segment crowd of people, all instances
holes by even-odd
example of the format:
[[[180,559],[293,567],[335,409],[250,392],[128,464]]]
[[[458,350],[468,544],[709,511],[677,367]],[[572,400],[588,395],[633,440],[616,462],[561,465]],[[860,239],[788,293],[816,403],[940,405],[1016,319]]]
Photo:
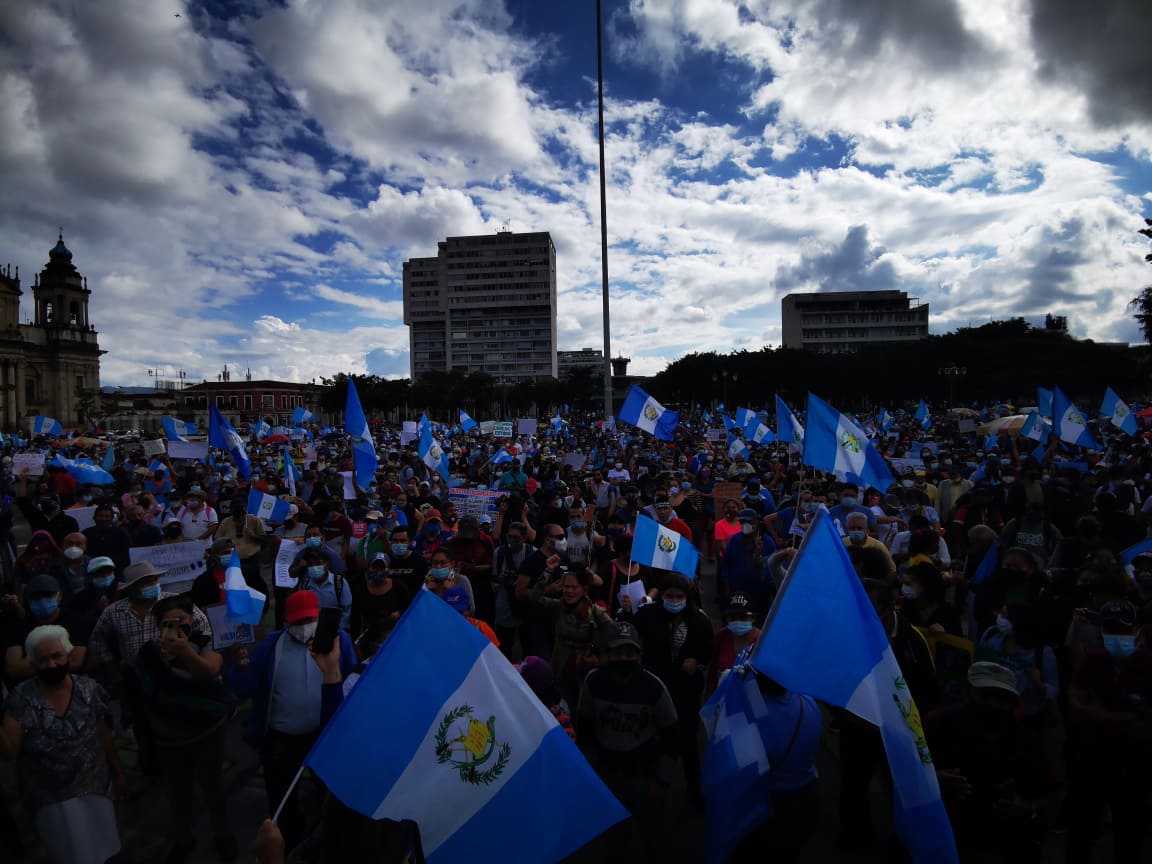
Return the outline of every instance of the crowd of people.
[[[272,823],[260,828],[260,860],[341,860],[296,792],[295,777],[333,708],[380,649],[418,591],[431,591],[464,616],[507,656],[633,816],[603,837],[604,860],[656,860],[668,854],[669,787],[683,783],[686,806],[706,813],[699,709],[751,646],[807,530],[822,509],[834,520],[919,709],[961,858],[986,854],[1026,864],[1057,841],[1071,862],[1091,861],[1107,819],[1116,861],[1142,861],[1152,758],[1152,654],[1146,641],[1152,607],[1152,541],[1144,552],[1152,506],[1152,447],[1144,436],[1108,435],[1100,452],[1012,437],[985,440],[941,415],[929,431],[912,418],[873,439],[894,471],[883,489],[805,466],[801,445],[771,444],[733,455],[696,412],[686,412],[672,442],[576,416],[546,432],[509,441],[446,428],[447,472],[432,471],[396,429],[377,427],[378,466],[371,480],[358,476],[349,440],[337,432],[284,446],[248,438],[249,477],[217,450],[209,460],[167,460],[119,445],[109,485],[80,484],[66,467],[11,473],[12,452],[3,458],[9,500],[0,529],[24,520],[32,533],[21,549],[9,540],[0,603],[5,691],[0,757],[17,762],[23,806],[52,860],[62,863],[132,860],[117,836],[115,802],[154,784],[172,809],[167,862],[185,861],[199,842],[187,817],[199,793],[210,818],[218,860],[236,861],[255,826],[231,824],[222,777],[229,725],[243,718],[245,742],[259,755]],[[772,768],[764,789],[775,810],[731,856],[796,859],[822,824],[835,831],[844,855],[892,848],[871,814],[870,788],[888,775],[880,732],[846,711],[832,710],[758,675],[777,737],[763,743]],[[262,627],[244,644],[219,647],[209,615],[225,600],[226,575],[235,555],[246,583],[268,598]],[[651,519],[697,546],[702,566],[693,575],[659,569],[632,554],[637,519]],[[190,541],[203,545],[204,567],[189,584],[175,584],[148,551]],[[838,813],[818,813],[816,751],[834,738],[839,761]],[[282,521],[268,522],[247,510],[253,489],[288,503]],[[121,766],[114,732],[133,736],[140,759],[132,777]],[[339,619],[330,651],[312,650],[325,613]],[[99,457],[91,443],[32,441],[26,450],[57,446]],[[294,544],[286,575],[268,576],[284,542]],[[10,800],[0,810],[4,837],[20,838]],[[391,843],[389,854],[411,854],[411,843]]]

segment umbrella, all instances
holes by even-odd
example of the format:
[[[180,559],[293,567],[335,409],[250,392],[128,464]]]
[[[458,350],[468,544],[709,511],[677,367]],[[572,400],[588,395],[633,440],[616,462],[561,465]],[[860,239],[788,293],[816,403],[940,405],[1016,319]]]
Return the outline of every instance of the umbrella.
[[[1028,419],[1028,415],[1018,414],[998,418],[983,424],[976,430],[978,434],[989,435],[1018,435]]]
[[[1149,406],[1135,413],[1137,417],[1148,417],[1152,416],[1152,406]]]
[[[970,418],[979,416],[979,412],[969,408],[961,407],[953,408],[947,412],[949,416],[957,416]]]

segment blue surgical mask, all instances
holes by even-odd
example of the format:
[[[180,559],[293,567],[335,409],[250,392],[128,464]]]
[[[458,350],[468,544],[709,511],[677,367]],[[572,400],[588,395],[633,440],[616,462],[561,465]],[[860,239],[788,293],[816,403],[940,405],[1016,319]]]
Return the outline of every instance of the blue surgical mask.
[[[687,605],[687,600],[682,600],[674,603],[664,599],[663,604],[666,611],[673,614],[677,614],[684,611]]]
[[[752,631],[754,624],[749,621],[732,621],[727,624],[728,630],[736,636],[743,636],[748,634]]]
[[[161,591],[160,587],[157,583],[156,585],[147,586],[139,589],[138,595],[141,600],[148,601],[153,601],[159,599]]]
[[[406,555],[408,551],[408,544],[395,543],[390,546],[393,556],[398,557],[402,557]]]
[[[813,513],[817,512],[819,508],[819,502],[809,502],[804,505],[804,509],[808,512]]]
[[[305,544],[307,547],[316,548],[322,545],[322,537],[316,536],[305,538]]]
[[[452,572],[450,567],[442,567],[440,568],[430,568],[429,574],[432,579],[438,581],[445,581],[450,578]]]
[[[995,623],[996,629],[1002,634],[1006,636],[1013,632],[1013,624],[1011,620],[1001,615],[997,615]]]
[[[575,530],[579,530],[585,528],[586,524],[585,520],[571,520],[570,523],[570,527]]]
[[[49,617],[55,614],[58,608],[58,600],[54,597],[43,597],[45,598],[29,599],[29,611],[35,616],[41,618]]]
[[[841,498],[840,503],[842,507],[847,508],[855,507],[859,501],[854,497],[849,496],[845,496]]]
[[[1102,634],[1104,648],[1113,659],[1118,660],[1128,659],[1136,650],[1136,636],[1126,634]]]
[[[918,589],[908,584],[901,585],[901,595],[905,598],[914,600],[918,598],[920,593]]]
[[[847,532],[850,540],[857,543],[865,541],[868,533],[865,531],[852,530]]]
[[[114,580],[114,574],[110,574],[102,577],[93,577],[92,582],[93,586],[99,589],[105,589],[110,588]]]
[[[323,565],[312,565],[307,568],[307,571],[309,578],[316,582],[324,582],[327,572],[327,568]]]

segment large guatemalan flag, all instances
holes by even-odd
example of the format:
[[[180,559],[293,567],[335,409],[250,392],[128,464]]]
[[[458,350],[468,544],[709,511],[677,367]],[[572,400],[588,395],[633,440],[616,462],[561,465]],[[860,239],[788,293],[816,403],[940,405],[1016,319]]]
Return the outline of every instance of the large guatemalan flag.
[[[305,761],[343,804],[371,818],[416,820],[429,864],[456,862],[557,862],[629,815],[596,775],[566,733],[497,648],[450,606],[431,592],[420,592],[319,738]]]

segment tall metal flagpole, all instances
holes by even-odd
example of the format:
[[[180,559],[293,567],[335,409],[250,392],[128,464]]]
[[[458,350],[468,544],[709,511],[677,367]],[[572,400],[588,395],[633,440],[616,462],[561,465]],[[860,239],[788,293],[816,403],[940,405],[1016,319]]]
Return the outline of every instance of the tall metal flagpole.
[[[603,416],[605,420],[613,414],[611,369],[609,284],[608,275],[608,248],[607,233],[604,123],[601,0],[596,0],[597,55],[599,167],[602,273],[603,336],[603,373],[604,397]]]

